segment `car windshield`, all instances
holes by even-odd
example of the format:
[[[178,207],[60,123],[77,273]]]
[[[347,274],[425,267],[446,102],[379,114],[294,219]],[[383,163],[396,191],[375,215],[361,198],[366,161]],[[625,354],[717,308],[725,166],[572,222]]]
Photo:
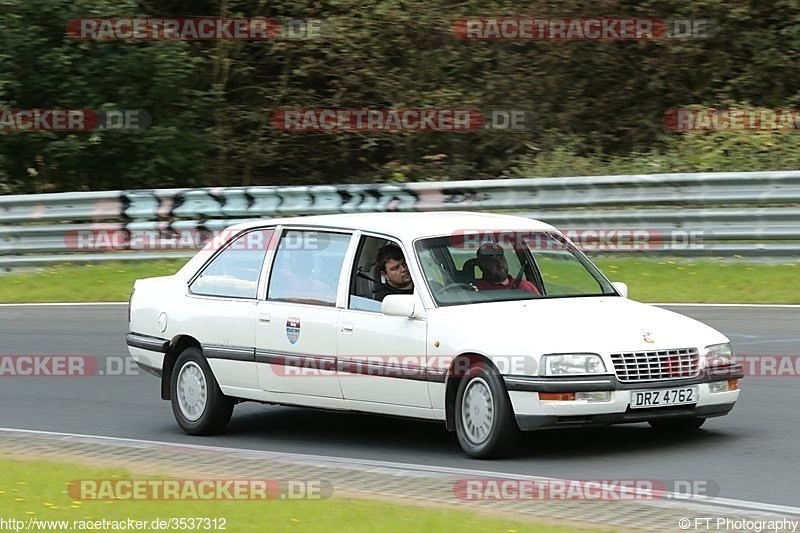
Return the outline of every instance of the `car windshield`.
[[[460,234],[417,240],[415,247],[428,287],[437,305],[443,306],[528,299],[617,295],[612,286],[591,262],[560,234],[553,232],[536,232],[535,231],[467,232]]]

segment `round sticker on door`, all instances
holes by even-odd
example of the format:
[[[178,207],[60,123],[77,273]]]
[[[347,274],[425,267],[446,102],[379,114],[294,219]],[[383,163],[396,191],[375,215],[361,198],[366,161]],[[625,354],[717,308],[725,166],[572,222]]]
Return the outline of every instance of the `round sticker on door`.
[[[295,344],[298,340],[300,332],[301,323],[299,318],[295,317],[288,317],[286,324],[286,334],[288,339],[291,344]]]

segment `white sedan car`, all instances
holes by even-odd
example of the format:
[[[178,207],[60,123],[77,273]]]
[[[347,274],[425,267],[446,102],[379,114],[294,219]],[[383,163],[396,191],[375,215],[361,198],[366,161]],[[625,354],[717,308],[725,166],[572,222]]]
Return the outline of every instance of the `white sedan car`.
[[[730,341],[721,333],[690,318],[628,299],[624,283],[611,283],[559,230],[539,221],[507,215],[445,212],[344,214],[253,221],[235,225],[210,242],[173,276],[137,280],[131,297],[127,346],[140,367],[161,379],[161,398],[170,400],[177,423],[189,434],[209,434],[224,429],[236,403],[245,401],[377,413],[442,421],[469,455],[480,458],[501,455],[512,444],[518,431],[649,421],[654,428],[678,431],[695,430],[708,418],[728,414],[738,399],[742,368],[733,357]],[[387,266],[409,273],[414,290],[397,290],[385,271]],[[394,259],[384,260],[389,245]]]

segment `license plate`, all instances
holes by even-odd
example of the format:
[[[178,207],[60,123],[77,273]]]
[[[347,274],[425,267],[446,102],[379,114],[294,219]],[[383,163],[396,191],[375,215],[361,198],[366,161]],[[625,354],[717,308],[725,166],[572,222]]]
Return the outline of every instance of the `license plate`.
[[[698,387],[683,387],[685,388],[665,389],[659,389],[639,391],[632,391],[630,408],[644,408],[661,407],[691,404],[697,403],[698,399]]]

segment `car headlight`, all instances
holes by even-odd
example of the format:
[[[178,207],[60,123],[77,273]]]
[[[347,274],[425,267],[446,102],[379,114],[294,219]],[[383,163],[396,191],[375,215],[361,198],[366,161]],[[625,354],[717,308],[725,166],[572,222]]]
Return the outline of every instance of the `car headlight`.
[[[544,370],[543,375],[548,376],[573,375],[602,374],[606,372],[605,366],[600,356],[596,354],[552,354],[543,356],[542,361],[542,366]]]
[[[732,346],[730,342],[706,346],[703,351],[706,367],[709,368],[716,366],[726,366],[737,363],[732,351]]]

